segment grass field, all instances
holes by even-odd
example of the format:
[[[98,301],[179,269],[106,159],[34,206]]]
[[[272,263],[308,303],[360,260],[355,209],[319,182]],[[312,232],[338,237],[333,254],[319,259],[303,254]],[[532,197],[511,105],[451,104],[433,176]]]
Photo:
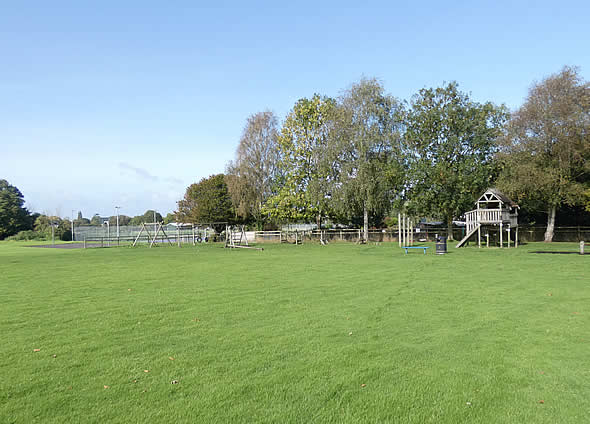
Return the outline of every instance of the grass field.
[[[577,250],[577,244],[531,244],[514,249],[453,249],[443,257],[414,251],[407,255],[395,245],[266,245],[263,252],[214,246],[61,250],[31,248],[19,243],[0,242],[0,423],[214,423],[218,422],[379,423],[584,423],[590,418],[590,256],[531,253],[537,250]]]

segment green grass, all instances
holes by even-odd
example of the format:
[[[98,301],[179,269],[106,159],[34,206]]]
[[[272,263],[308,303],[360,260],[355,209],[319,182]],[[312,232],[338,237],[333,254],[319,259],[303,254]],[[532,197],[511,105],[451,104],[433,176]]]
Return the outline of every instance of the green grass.
[[[577,244],[531,244],[514,249],[451,249],[445,257],[414,251],[406,255],[395,245],[266,245],[263,252],[242,249],[228,250],[214,246],[64,250],[23,247],[28,243],[0,242],[0,423],[83,423],[346,422],[373,423],[582,423],[590,417],[590,256],[534,254],[532,250],[577,250]]]

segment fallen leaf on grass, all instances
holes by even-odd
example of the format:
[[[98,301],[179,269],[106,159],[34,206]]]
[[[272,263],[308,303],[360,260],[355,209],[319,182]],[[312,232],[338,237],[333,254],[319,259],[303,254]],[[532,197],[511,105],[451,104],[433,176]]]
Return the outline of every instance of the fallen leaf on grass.
[[[172,361],[176,358],[170,356],[169,359],[169,360],[173,360]]]
[[[552,296],[552,293],[548,293],[548,296]]]
[[[148,370],[144,370],[144,373],[148,373],[150,371]]]
[[[578,315],[580,313],[578,312],[573,312],[574,315]]]
[[[39,352],[42,350],[38,348],[36,348],[32,350],[35,352]]]
[[[128,290],[129,292],[133,290],[129,288]]]
[[[52,355],[53,358],[57,358],[57,355],[55,354]]]
[[[540,405],[541,404],[544,404],[545,403],[544,400],[539,400]]]
[[[200,321],[200,319],[196,318],[194,318],[193,321],[196,322]]]
[[[364,384],[361,384],[361,387],[364,387],[362,388],[366,387],[366,384],[362,383]]]
[[[104,389],[109,389],[110,387],[111,386],[105,385],[104,384]]]
[[[349,332],[349,336],[351,336],[353,333],[354,332]]]

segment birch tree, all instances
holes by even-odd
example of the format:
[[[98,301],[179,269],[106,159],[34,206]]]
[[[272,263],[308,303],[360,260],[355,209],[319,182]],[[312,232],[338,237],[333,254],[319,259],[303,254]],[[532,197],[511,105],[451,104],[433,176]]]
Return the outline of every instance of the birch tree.
[[[582,79],[576,68],[564,67],[561,71],[532,86],[523,105],[512,115],[499,157],[502,161],[503,171],[497,184],[516,200],[544,206],[547,213],[547,226],[544,238],[545,242],[551,242],[553,238],[557,209],[562,205],[582,205],[584,201],[585,182],[590,180],[590,84]]]
[[[265,111],[250,116],[243,131],[236,153],[235,160],[229,163],[226,170],[226,181],[233,204],[238,214],[244,219],[251,217],[256,221],[257,227],[261,229],[265,216],[262,210],[262,206],[272,194],[273,185],[278,175],[279,157],[278,141],[279,131],[278,119],[271,111]]]
[[[337,212],[348,218],[362,215],[364,240],[368,240],[369,215],[382,214],[389,209],[403,178],[401,168],[400,130],[401,126],[401,104],[393,97],[385,93],[383,85],[377,80],[363,78],[343,93],[339,100],[337,118],[330,147],[331,159],[327,164],[332,173],[332,201]]]

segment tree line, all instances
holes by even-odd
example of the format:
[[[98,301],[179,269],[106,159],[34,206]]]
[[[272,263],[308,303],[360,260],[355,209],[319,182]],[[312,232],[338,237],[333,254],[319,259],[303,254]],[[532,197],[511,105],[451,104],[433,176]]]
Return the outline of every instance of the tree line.
[[[59,240],[68,241],[72,240],[72,221],[75,228],[83,226],[104,226],[106,221],[113,228],[117,225],[117,216],[102,217],[98,214],[93,215],[92,219],[84,218],[81,211],[77,212],[77,217],[73,220],[55,215],[48,215],[29,211],[24,205],[24,197],[18,188],[12,185],[7,180],[1,179],[0,184],[0,240],[7,238],[18,240],[48,240],[53,236]],[[118,220],[120,226],[132,225],[137,226],[147,222],[161,222],[165,224],[176,221],[175,213],[170,213],[165,217],[153,210],[147,210],[144,214],[132,217],[120,213]]]
[[[228,222],[250,224],[258,229],[271,228],[289,222],[315,222],[321,228],[324,222],[363,227],[366,240],[369,227],[396,223],[396,212],[401,211],[415,216],[441,220],[448,226],[450,236],[453,221],[473,208],[475,200],[486,188],[495,186],[521,205],[521,218],[530,223],[546,222],[545,241],[551,241],[558,212],[565,218],[581,215],[590,224],[590,84],[581,77],[577,68],[565,67],[560,71],[532,85],[522,106],[511,112],[503,105],[476,102],[454,82],[435,88],[423,88],[405,102],[386,92],[382,83],[375,78],[362,78],[334,98],[318,94],[298,100],[282,122],[270,111],[255,113],[248,118],[233,159],[227,165],[224,173],[211,176],[189,186],[174,213],[163,218],[157,213],[156,221],[198,223]],[[71,221],[33,213],[25,209],[22,193],[5,180],[0,180],[0,240],[24,230],[47,235],[56,222],[59,237],[67,239]],[[119,225],[136,225],[153,221],[154,210],[135,217],[119,216]],[[74,225],[103,225],[99,214],[87,220],[79,213]],[[109,217],[110,225],[116,225],[116,217]]]
[[[183,199],[178,202],[177,219],[188,222],[224,221],[250,223],[259,228],[290,222],[316,222],[319,228],[326,221],[347,225],[362,225],[366,239],[369,226],[380,226],[397,211],[442,220],[451,230],[452,222],[474,207],[475,200],[486,188],[495,186],[520,204],[523,218],[531,222],[546,217],[547,231],[544,239],[551,241],[558,210],[572,213],[590,209],[590,86],[572,66],[532,85],[522,106],[511,113],[504,105],[476,102],[454,82],[435,88],[423,88],[408,101],[402,101],[386,92],[381,82],[373,78],[363,78],[334,98],[318,95],[298,100],[281,124],[277,116],[268,110],[248,117],[233,160],[227,166],[224,174],[214,175],[188,187]]]

